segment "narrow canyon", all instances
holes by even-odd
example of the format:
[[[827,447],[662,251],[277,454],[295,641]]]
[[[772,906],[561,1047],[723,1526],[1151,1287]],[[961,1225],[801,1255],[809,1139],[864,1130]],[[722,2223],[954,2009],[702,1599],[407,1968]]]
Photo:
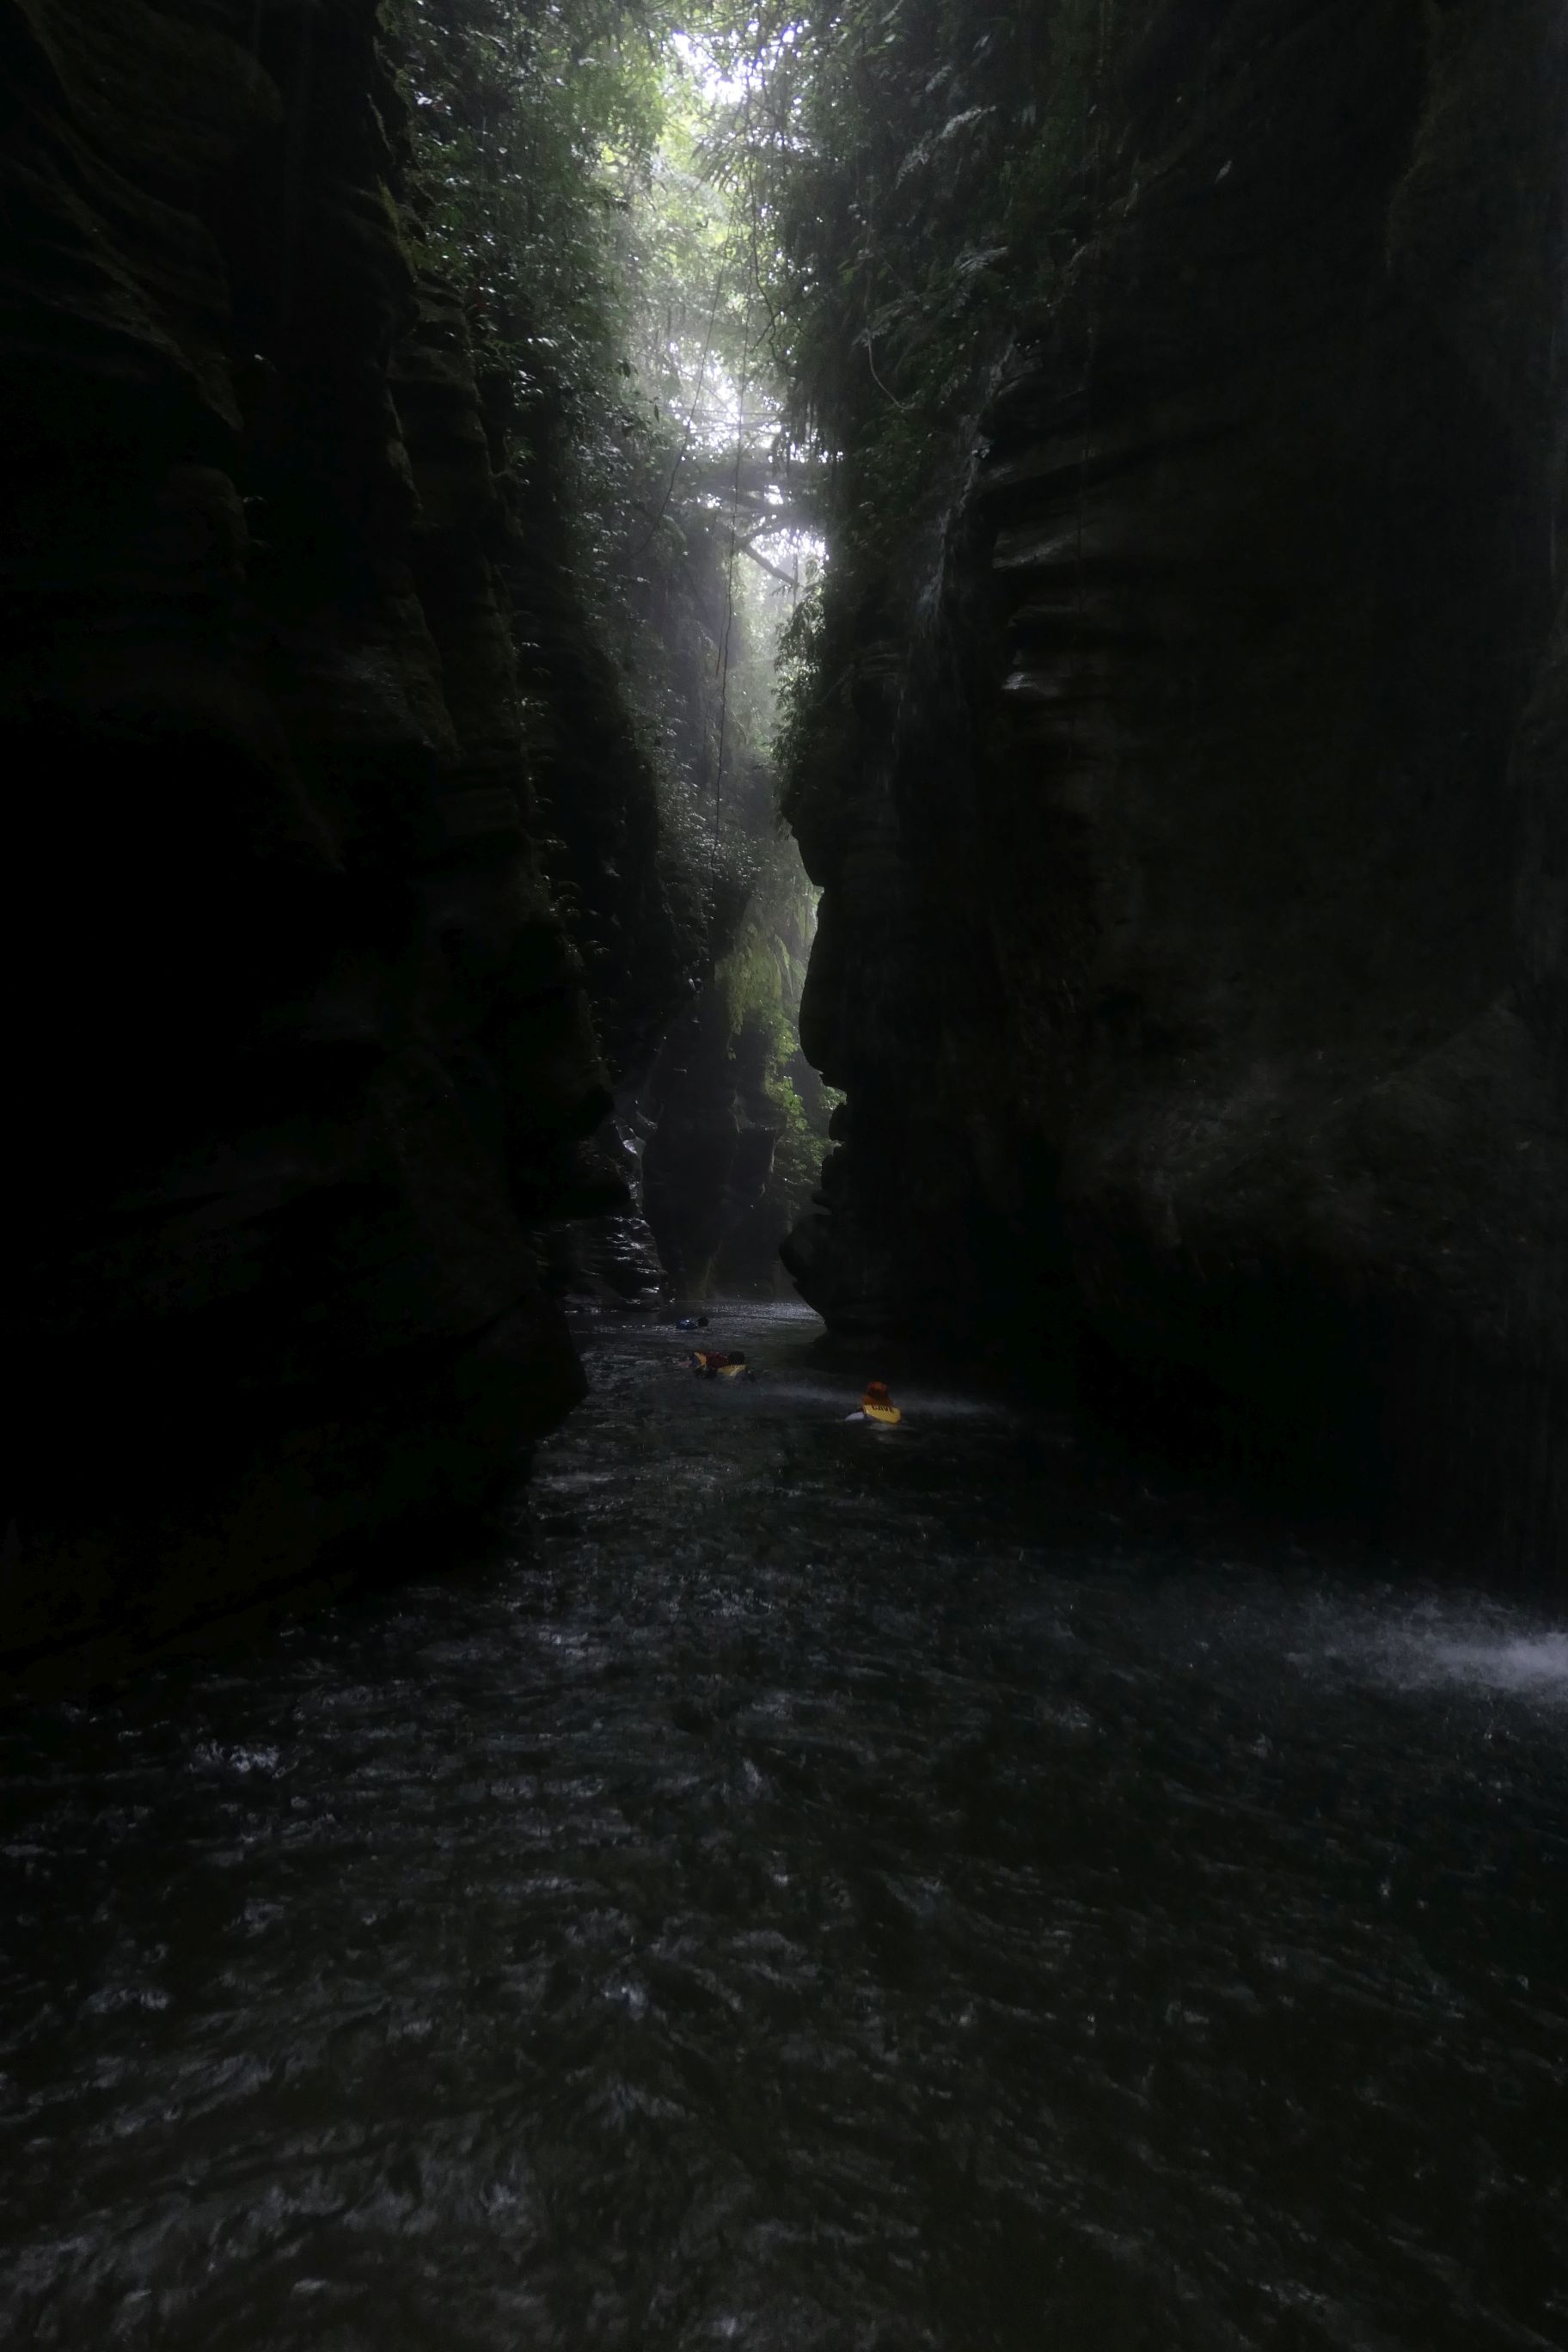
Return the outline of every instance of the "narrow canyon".
[[[0,0],[1,757],[11,807],[5,1265],[15,1392],[0,1521],[0,2339],[87,2352],[1559,2352],[1568,2342],[1563,2193],[1568,1511],[1568,20],[1539,0]]]

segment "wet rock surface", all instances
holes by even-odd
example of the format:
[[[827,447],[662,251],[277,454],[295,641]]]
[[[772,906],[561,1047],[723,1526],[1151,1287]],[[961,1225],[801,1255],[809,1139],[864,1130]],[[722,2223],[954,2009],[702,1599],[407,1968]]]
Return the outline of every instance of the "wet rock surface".
[[[1558,853],[1564,791],[1556,559],[1559,267],[1563,31],[1547,8],[1267,5],[1166,9],[1086,138],[1083,243],[1047,319],[1028,323],[1001,371],[931,579],[870,593],[853,672],[833,687],[842,757],[801,785],[790,812],[824,904],[802,1022],[807,1050],[850,1100],[844,1146],[785,1255],[806,1296],[843,1329],[892,1328],[1007,1349],[1051,1382],[1218,1456],[1226,1477],[1355,1493],[1390,1524],[1561,1560],[1565,1142]]]
[[[1419,2346],[1423,2352],[1533,2352],[1568,2340],[1561,2130],[1568,2044],[1558,1929],[1568,1885],[1568,1648],[1558,1627],[1452,1584],[1440,1590],[1192,1517],[1077,1461],[1073,1428],[948,1384],[896,1382],[906,1425],[884,1435],[843,1423],[873,1360],[826,1369],[805,1317],[741,1308],[712,1327],[766,1375],[731,1389],[677,1370],[675,1331],[622,1323],[590,1343],[591,1399],[542,1448],[532,1544],[465,1579],[434,1549],[426,1581],[345,1605],[227,1661],[165,1665],[110,1700],[7,1718],[0,1802],[0,2324],[18,2344],[226,2352],[510,2352],[517,2345],[948,2352]]]

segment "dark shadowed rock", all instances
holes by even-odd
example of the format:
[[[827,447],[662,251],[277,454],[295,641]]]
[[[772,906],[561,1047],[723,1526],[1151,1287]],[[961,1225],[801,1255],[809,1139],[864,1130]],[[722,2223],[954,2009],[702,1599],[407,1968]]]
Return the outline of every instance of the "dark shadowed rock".
[[[842,757],[802,788],[791,814],[825,902],[802,1025],[810,1052],[850,1097],[854,1126],[821,1205],[785,1253],[805,1295],[831,1318],[992,1342],[1186,1446],[1219,1447],[1233,1473],[1378,1497],[1405,1528],[1539,1555],[1561,1553],[1568,1132],[1562,1093],[1564,678],[1558,608],[1564,42],[1558,13],[1542,5],[1192,5],[1163,10],[1129,63],[1091,234],[1049,322],[1011,359],[986,415],[973,486],[951,522],[937,589],[895,627],[869,600],[854,677],[836,683]]]
[[[486,1506],[583,1387],[561,1315],[542,1286],[535,1228],[621,1197],[589,1147],[611,1101],[580,969],[535,862],[508,574],[527,567],[457,304],[417,276],[403,235],[400,107],[376,52],[374,0],[0,0],[0,52],[6,81],[0,449],[6,508],[0,643],[0,730],[13,822],[6,925],[16,1027],[5,1226],[21,1442],[6,1496],[0,1656],[17,1665],[93,1638],[104,1666],[265,1594],[388,1566],[398,1530],[453,1526]],[[623,791],[626,887],[653,899],[650,786],[608,761],[597,782],[605,807]]]

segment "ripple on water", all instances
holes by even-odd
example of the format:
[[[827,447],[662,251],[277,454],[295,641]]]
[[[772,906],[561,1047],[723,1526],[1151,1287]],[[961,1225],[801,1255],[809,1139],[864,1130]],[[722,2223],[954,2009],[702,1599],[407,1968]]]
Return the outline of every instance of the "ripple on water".
[[[9,2342],[154,2352],[685,2352],[723,2343],[755,2352],[1531,2352],[1568,2344],[1561,2126],[1568,2097],[1563,1923],[1568,1887],[1567,1636],[1486,1600],[1404,1593],[1300,1556],[1137,1549],[1110,1520],[1042,1501],[1017,1426],[990,1402],[902,1389],[911,1419],[895,1444],[843,1427],[859,1373],[826,1371],[797,1352],[808,1318],[746,1311],[723,1326],[772,1375],[727,1393],[676,1372],[669,1332],[609,1328],[596,1342],[595,1399],[542,1453],[541,1532],[510,1564],[342,1610],[230,1668],[174,1667],[94,1713],[47,1709],[4,1732],[0,2203]]]

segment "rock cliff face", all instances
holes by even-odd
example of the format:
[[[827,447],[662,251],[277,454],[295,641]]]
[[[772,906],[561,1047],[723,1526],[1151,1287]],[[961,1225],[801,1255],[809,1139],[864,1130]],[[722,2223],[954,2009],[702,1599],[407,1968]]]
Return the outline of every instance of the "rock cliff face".
[[[12,1666],[94,1642],[105,1665],[271,1591],[392,1559],[394,1534],[477,1508],[583,1385],[563,1323],[542,1283],[536,1228],[623,1199],[617,1174],[581,1149],[611,1104],[581,974],[535,861],[512,625],[531,578],[531,545],[451,298],[417,277],[403,236],[400,110],[375,48],[375,0],[0,0],[7,236],[1,262],[5,523],[0,629],[0,743],[14,818],[6,929],[15,1027],[5,1231],[20,1438],[5,1500],[0,1655]],[[653,870],[652,782],[631,761],[596,772],[622,842],[621,970],[637,971],[643,1020],[671,955]]]
[[[829,1113],[819,1077],[800,1052],[797,1024],[812,920],[812,899],[792,840],[774,837],[732,940],[688,1011],[670,1026],[641,1100],[655,1124],[645,1160],[647,1212],[672,1280],[684,1297],[773,1294],[782,1286],[778,1244],[810,1199]],[[763,772],[761,790],[771,793],[771,778]]]
[[[816,1215],[786,1251],[805,1294],[834,1320],[996,1343],[1120,1411],[1310,1493],[1375,1498],[1398,1528],[1560,1561],[1564,1543],[1564,865],[1568,858],[1568,661],[1560,597],[1564,43],[1559,11],[1492,0],[1186,0],[1161,10],[1121,67],[1080,192],[1086,232],[1063,297],[1002,368],[934,583],[917,604],[891,580],[866,600],[854,672],[836,688],[841,755],[807,782],[790,814],[824,899],[802,1026],[808,1051],[849,1099]]]

